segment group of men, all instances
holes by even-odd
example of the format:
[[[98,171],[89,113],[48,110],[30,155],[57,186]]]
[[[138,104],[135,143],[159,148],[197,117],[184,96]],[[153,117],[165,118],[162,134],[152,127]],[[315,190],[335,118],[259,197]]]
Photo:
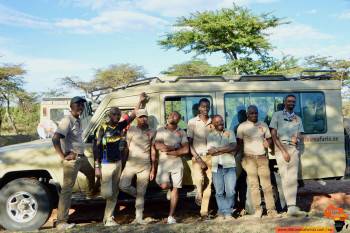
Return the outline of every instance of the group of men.
[[[247,175],[247,181],[255,211],[254,217],[261,218],[262,214],[260,186],[262,187],[268,217],[278,217],[271,183],[268,154],[268,148],[273,148],[282,182],[282,190],[288,207],[287,216],[299,216],[304,214],[296,205],[296,201],[299,158],[298,146],[302,138],[303,128],[301,119],[293,111],[296,101],[296,97],[292,95],[285,96],[285,109],[274,113],[270,125],[258,120],[258,108],[252,105],[247,108],[247,119],[238,126],[236,135],[232,130],[225,129],[223,117],[219,115],[209,116],[211,103],[208,99],[202,98],[198,104],[198,115],[188,121],[187,132],[177,126],[181,119],[181,114],[176,111],[169,113],[166,124],[155,131],[148,126],[148,112],[144,109],[149,97],[143,92],[137,105],[130,115],[123,120],[121,109],[114,107],[110,109],[107,122],[101,125],[96,133],[93,149],[95,161],[93,169],[84,154],[81,125],[79,115],[83,112],[85,99],[75,96],[71,101],[71,115],[64,118],[59,125],[53,139],[53,144],[62,161],[64,178],[58,206],[57,229],[64,229],[71,228],[75,225],[67,223],[72,191],[78,171],[84,172],[88,180],[90,195],[96,194],[95,176],[101,180],[101,194],[106,200],[106,205],[103,222],[107,226],[119,225],[115,222],[113,214],[120,190],[136,198],[135,207],[136,211],[134,223],[145,224],[143,217],[144,203],[144,198],[149,181],[155,180],[162,189],[168,190],[167,197],[170,201],[170,207],[167,223],[172,224],[177,223],[174,217],[179,195],[179,190],[182,186],[184,166],[181,157],[192,153],[192,179],[196,189],[195,203],[200,206],[200,214],[202,219],[209,219],[209,202],[212,192],[212,183],[215,189],[215,196],[218,208],[217,220],[231,220],[235,204],[236,182],[236,155],[241,155],[242,159],[241,163]],[[126,149],[129,155],[124,168],[122,162]],[[136,175],[136,188],[132,184],[132,180]],[[136,126],[129,125],[136,118]]]

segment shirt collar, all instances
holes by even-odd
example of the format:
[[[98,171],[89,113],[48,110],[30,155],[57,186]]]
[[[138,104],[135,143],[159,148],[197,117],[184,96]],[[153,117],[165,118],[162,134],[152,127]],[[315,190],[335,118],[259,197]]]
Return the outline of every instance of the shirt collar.
[[[283,113],[287,118],[288,120],[292,120],[295,116],[295,112],[294,111],[291,113],[290,113],[285,109],[284,108]]]
[[[78,122],[80,122],[80,118],[76,118],[72,115],[71,111],[69,116],[70,118],[70,119],[73,123]]]
[[[207,125],[211,124],[212,120],[211,117],[209,117],[207,123],[206,121],[206,125]],[[196,117],[197,122],[198,121],[202,121],[199,116],[199,113]]]
[[[168,124],[167,123],[164,127],[165,129],[171,131],[167,128]],[[180,129],[178,125],[176,129],[175,130],[175,131],[179,131]]]

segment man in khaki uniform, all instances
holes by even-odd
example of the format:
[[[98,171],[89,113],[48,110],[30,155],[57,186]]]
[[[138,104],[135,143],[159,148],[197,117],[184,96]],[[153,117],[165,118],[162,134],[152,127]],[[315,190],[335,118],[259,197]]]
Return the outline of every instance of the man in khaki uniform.
[[[277,213],[275,209],[275,202],[274,200],[271,182],[269,164],[269,160],[266,154],[269,146],[272,142],[270,131],[265,122],[258,122],[258,107],[252,105],[247,108],[247,120],[239,125],[237,131],[238,147],[239,149],[243,147],[244,155],[242,162],[243,167],[247,173],[248,184],[251,194],[253,205],[255,209],[254,217],[261,218],[263,213],[261,208],[260,183],[262,187],[267,210],[267,215],[270,217],[276,217]]]
[[[89,190],[90,194],[92,194],[95,181],[94,170],[84,154],[84,143],[82,137],[82,133],[83,131],[81,125],[80,116],[84,110],[84,104],[86,100],[80,97],[73,97],[70,102],[71,113],[62,119],[52,139],[53,144],[56,151],[62,160],[63,170],[63,183],[58,205],[57,224],[57,230],[64,230],[74,227],[75,224],[69,224],[67,223],[69,216],[69,210],[71,203],[72,190],[76,180],[78,172],[80,171],[87,177]]]
[[[299,151],[298,147],[301,140],[301,135],[304,131],[301,118],[294,113],[294,109],[296,102],[296,97],[293,95],[287,95],[284,101],[285,106],[283,111],[274,112],[270,123],[271,133],[275,146],[275,151],[278,168],[281,178],[283,193],[288,207],[287,216],[305,216],[306,212],[300,211],[296,205],[296,201],[298,182]]]
[[[119,191],[119,182],[122,169],[122,154],[124,150],[124,145],[122,140],[123,136],[123,130],[136,118],[136,112],[139,108],[144,107],[147,100],[147,95],[142,92],[138,103],[128,119],[120,122],[121,114],[121,110],[116,107],[111,108],[109,112],[109,122],[101,125],[97,132],[93,148],[95,160],[95,173],[96,177],[101,178],[101,194],[106,200],[106,204],[103,222],[104,222],[105,226],[114,226],[118,225],[114,220],[113,213],[117,202]]]
[[[197,205],[201,206],[200,214],[203,219],[208,217],[208,210],[210,197],[211,195],[212,173],[210,165],[210,156],[207,156],[207,137],[210,131],[214,129],[211,123],[211,120],[209,116],[210,106],[210,102],[207,98],[202,98],[199,102],[198,110],[199,112],[198,116],[193,118],[188,121],[187,133],[189,140],[190,145],[190,149],[192,156],[192,177],[194,185],[196,186],[197,192],[195,200]]]
[[[146,192],[149,181],[154,180],[156,169],[156,152],[153,146],[153,142],[155,134],[155,131],[149,128],[148,123],[148,114],[146,110],[140,108],[136,114],[137,126],[131,126],[127,132],[127,142],[129,149],[129,155],[124,169],[122,173],[119,187],[122,191],[127,193],[132,196],[136,197],[135,210],[136,208],[136,217],[133,223],[143,224],[147,223],[143,220],[144,200],[144,196]],[[136,188],[131,185],[132,179],[136,175],[137,179]]]
[[[178,123],[181,119],[181,115],[177,112],[170,113],[167,121],[167,125],[158,129],[156,134],[155,141],[155,147],[159,152],[159,162],[157,172],[156,181],[162,189],[171,189],[170,204],[169,217],[168,215],[167,222],[168,224],[172,224],[176,223],[174,215],[178,200],[178,189],[182,188],[183,170],[183,163],[181,157],[189,153],[189,148],[187,136],[184,130],[183,130],[178,127]]]
[[[211,162],[213,182],[215,189],[215,194],[216,200],[218,207],[218,220],[231,220],[233,219],[232,215],[234,203],[235,188],[236,182],[236,165],[234,156],[236,147],[236,140],[235,135],[233,131],[224,129],[224,123],[223,118],[219,115],[215,115],[212,119],[213,125],[216,129],[210,132],[207,138],[207,144],[208,154],[212,157]]]

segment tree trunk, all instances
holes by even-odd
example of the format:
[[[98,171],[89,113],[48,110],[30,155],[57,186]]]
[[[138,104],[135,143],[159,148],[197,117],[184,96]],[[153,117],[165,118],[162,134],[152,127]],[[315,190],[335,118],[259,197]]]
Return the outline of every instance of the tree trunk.
[[[7,105],[5,109],[5,114],[7,117],[8,121],[12,128],[16,135],[17,133],[18,135],[18,130],[12,117],[10,111],[10,101],[9,97],[6,97],[5,96]]]

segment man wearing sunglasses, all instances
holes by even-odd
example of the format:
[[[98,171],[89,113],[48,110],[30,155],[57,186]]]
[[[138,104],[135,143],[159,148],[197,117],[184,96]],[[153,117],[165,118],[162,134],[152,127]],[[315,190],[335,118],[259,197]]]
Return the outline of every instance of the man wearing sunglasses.
[[[294,110],[296,103],[296,97],[289,93],[284,100],[284,109],[273,114],[270,124],[272,138],[275,145],[275,154],[280,176],[281,176],[282,188],[285,199],[288,207],[287,216],[304,216],[307,214],[300,210],[296,205],[296,201],[298,182],[299,151],[299,147],[301,139],[301,135],[304,131],[301,118],[295,114]]]
[[[111,108],[108,116],[110,120],[106,123],[101,125],[96,134],[96,140],[94,141],[93,150],[95,161],[95,173],[96,177],[101,179],[101,194],[106,200],[106,204],[103,222],[104,222],[105,226],[114,226],[118,225],[114,220],[113,213],[116,205],[119,192],[119,184],[122,168],[122,154],[124,147],[122,142],[123,134],[123,130],[136,118],[136,113],[140,108],[144,108],[148,98],[146,94],[142,93],[140,96],[139,101],[135,108],[132,112],[128,119],[120,122],[119,123],[122,113],[120,109],[116,107]]]

